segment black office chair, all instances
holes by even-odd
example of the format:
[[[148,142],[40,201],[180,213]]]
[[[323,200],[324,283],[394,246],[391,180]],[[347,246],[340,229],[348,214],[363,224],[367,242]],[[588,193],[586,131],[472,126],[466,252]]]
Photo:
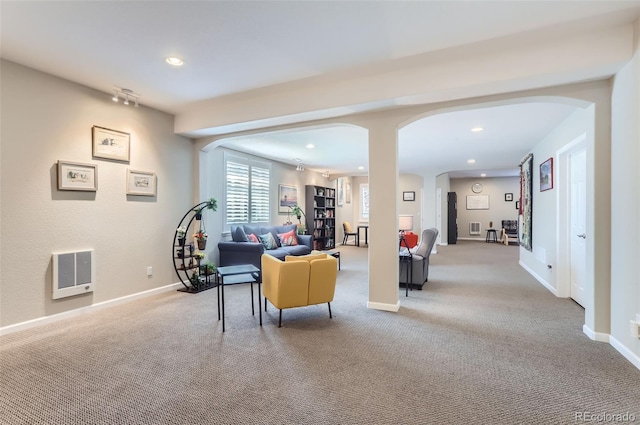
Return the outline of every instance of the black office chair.
[[[343,245],[347,245],[348,237],[353,235],[354,239],[354,246],[358,245],[357,244],[357,240],[358,236],[356,232],[354,232],[349,222],[343,222],[343,230],[344,232]]]

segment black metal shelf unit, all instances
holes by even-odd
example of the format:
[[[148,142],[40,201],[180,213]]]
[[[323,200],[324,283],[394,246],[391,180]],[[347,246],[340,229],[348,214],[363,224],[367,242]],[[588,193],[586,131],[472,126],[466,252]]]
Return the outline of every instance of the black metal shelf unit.
[[[306,216],[308,221],[307,226],[313,238],[313,249],[318,250],[326,250],[335,248],[335,220],[336,192],[334,188],[312,185],[307,185],[305,188]]]
[[[215,279],[212,278],[216,272],[208,273],[206,267],[202,262],[202,258],[198,254],[197,247],[192,243],[186,244],[186,235],[192,234],[196,231],[195,227],[202,229],[201,221],[208,205],[209,201],[205,201],[198,204],[189,210],[182,218],[175,230],[172,247],[172,253],[174,268],[178,277],[184,287],[177,290],[190,293],[197,293],[215,287]],[[184,229],[184,235],[181,236],[180,229]],[[194,225],[198,222],[198,226]]]

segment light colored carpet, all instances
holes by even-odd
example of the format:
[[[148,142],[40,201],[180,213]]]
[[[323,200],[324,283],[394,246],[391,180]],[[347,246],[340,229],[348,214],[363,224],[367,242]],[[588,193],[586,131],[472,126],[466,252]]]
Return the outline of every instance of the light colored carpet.
[[[227,332],[223,334],[216,315],[216,289],[197,294],[171,292],[0,338],[0,424],[466,424],[575,424],[575,412],[630,413],[640,422],[640,372],[608,344],[592,342],[581,332],[584,311],[571,300],[555,298],[517,265],[517,248],[469,241],[440,248],[431,258],[430,280],[421,291],[410,291],[407,299],[399,288],[401,308],[398,314],[367,309],[367,248],[341,247],[342,265],[331,320],[325,305],[283,311],[283,328],[277,328],[278,311],[270,305],[262,328],[251,314],[249,284],[226,288]]]

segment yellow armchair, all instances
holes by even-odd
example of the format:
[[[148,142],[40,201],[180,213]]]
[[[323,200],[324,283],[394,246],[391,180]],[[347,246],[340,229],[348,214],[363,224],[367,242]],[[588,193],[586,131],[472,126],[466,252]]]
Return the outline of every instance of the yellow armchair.
[[[284,262],[268,254],[263,254],[261,258],[262,272],[262,286],[265,299],[265,312],[267,308],[266,300],[270,301],[279,310],[279,327],[281,327],[282,319],[282,309],[306,306],[324,303],[328,304],[330,318],[332,318],[330,303],[334,298],[337,275],[337,261],[334,257],[324,254],[301,256],[286,256]]]

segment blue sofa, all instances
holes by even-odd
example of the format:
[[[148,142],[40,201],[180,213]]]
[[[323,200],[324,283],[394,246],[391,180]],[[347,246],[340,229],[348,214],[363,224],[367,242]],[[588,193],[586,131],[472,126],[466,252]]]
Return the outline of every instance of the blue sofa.
[[[296,256],[309,254],[312,249],[312,235],[296,235],[298,245],[291,246],[283,246],[277,234],[283,234],[292,230],[296,233],[297,225],[293,224],[284,226],[272,226],[266,227],[245,225],[237,226],[231,226],[231,233],[232,241],[222,241],[218,243],[220,266],[228,266],[246,264],[251,264],[261,269],[261,257],[264,252],[284,261],[285,256],[290,255]],[[255,236],[265,235],[271,232],[277,245],[276,249],[265,249],[263,243],[250,242],[248,235],[254,234]]]

